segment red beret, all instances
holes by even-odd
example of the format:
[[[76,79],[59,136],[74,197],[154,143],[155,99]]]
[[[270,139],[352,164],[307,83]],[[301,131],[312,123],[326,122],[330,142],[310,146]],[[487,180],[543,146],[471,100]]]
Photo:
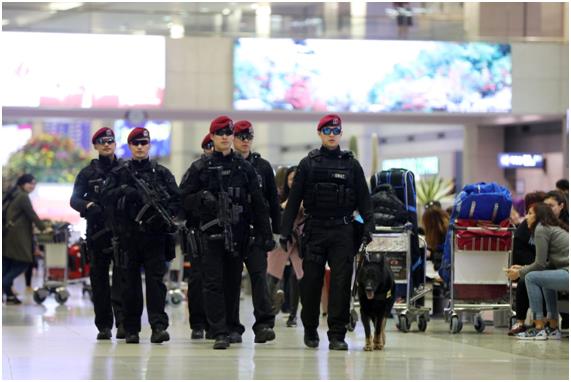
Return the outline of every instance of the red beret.
[[[341,127],[341,118],[336,114],[330,114],[321,118],[318,124],[317,128],[318,132],[322,128],[326,126],[337,126]]]
[[[210,133],[208,133],[203,139],[200,147],[204,149],[207,144],[211,142],[212,142],[212,140],[210,136]]]
[[[92,137],[92,144],[95,144],[97,139],[104,136],[107,137],[114,137],[114,131],[111,129],[107,127],[103,127],[96,131]]]
[[[212,134],[221,129],[228,127],[233,130],[233,122],[229,117],[225,116],[219,116],[211,122],[209,132]]]
[[[242,132],[246,132],[253,133],[253,127],[251,123],[246,120],[242,120],[237,122],[234,124],[234,134],[238,134]]]
[[[145,128],[141,127],[137,127],[132,130],[128,136],[127,140],[130,144],[133,140],[138,139],[146,139],[150,140],[150,136],[149,131]]]

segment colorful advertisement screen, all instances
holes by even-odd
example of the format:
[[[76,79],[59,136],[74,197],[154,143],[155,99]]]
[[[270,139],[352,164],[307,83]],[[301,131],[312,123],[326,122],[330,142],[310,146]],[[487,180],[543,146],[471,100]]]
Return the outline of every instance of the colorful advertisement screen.
[[[151,159],[162,158],[169,156],[171,151],[171,123],[167,121],[146,121],[144,126],[149,132],[151,139],[151,146],[149,154]],[[127,139],[132,129],[139,126],[132,125],[126,120],[116,120],[114,124],[114,130],[117,142],[116,154],[118,157],[126,159],[131,158],[131,153],[129,149]]]
[[[31,107],[108,108],[120,108],[137,106],[157,107],[162,105],[165,86],[165,38],[160,36],[81,34],[15,32],[2,32],[1,40],[4,53],[2,60],[2,84],[5,96],[2,102],[2,106]]]
[[[240,38],[235,41],[234,52],[234,108],[238,110],[286,110],[351,112],[511,112],[512,88],[512,77],[511,46],[506,44],[414,41],[336,40],[310,39],[305,40]]]

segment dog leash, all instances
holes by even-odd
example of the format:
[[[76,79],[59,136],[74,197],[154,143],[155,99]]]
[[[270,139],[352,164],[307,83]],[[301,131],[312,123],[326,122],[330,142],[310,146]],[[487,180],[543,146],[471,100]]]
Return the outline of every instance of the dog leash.
[[[363,265],[366,254],[366,244],[362,243],[360,248],[357,254],[357,267],[355,273],[355,275],[352,288],[352,298],[355,298],[357,291],[358,279],[358,275],[362,266]]]

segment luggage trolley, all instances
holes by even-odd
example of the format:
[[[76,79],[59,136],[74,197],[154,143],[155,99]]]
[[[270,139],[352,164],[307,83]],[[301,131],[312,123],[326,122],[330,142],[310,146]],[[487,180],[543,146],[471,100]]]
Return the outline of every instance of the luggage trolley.
[[[394,303],[394,309],[398,318],[397,327],[401,332],[409,332],[412,322],[417,322],[419,331],[423,332],[426,331],[429,320],[429,314],[430,308],[416,305],[417,301],[431,292],[432,289],[427,287],[425,281],[420,285],[412,290],[411,280],[412,274],[411,246],[412,224],[408,223],[403,226],[391,227],[376,226],[373,235],[373,240],[367,247],[367,252],[383,252],[387,262],[393,272],[396,284],[406,284],[407,288],[405,303]],[[424,259],[423,264],[426,264],[426,253],[424,247],[423,254]]]
[[[411,293],[411,246],[412,225],[410,223],[403,226],[391,227],[376,226],[375,231],[372,235],[373,241],[366,246],[365,252],[370,253],[383,253],[388,266],[393,270],[395,284],[407,284],[407,293],[405,303],[395,303],[393,307],[397,314],[398,319],[397,326],[400,331],[405,332],[409,331],[413,322],[417,321],[419,330],[423,332],[427,329],[430,308],[416,306],[415,302],[419,299],[431,292],[431,288],[426,288],[424,283]],[[352,295],[352,306],[350,320],[347,329],[352,331],[354,328],[358,319],[357,309],[359,306],[356,294],[356,284],[354,281]],[[359,269],[359,264],[360,258],[358,255],[355,260],[355,267],[356,271],[354,276],[356,279]]]
[[[169,269],[167,273],[167,302],[170,302],[175,305],[180,304],[184,300],[185,296],[182,291],[183,287],[184,259],[184,255],[181,248],[181,245],[177,243],[175,247],[175,257],[170,263]]]
[[[444,309],[445,320],[450,323],[450,332],[454,334],[462,331],[463,323],[460,314],[464,313],[471,318],[475,329],[479,334],[485,330],[485,323],[480,313],[484,311],[507,311],[511,313],[512,321],[515,314],[512,308],[513,299],[512,284],[507,278],[504,271],[505,267],[512,265],[513,236],[515,228],[510,226],[509,220],[504,221],[498,225],[486,222],[458,219],[452,226],[451,259],[450,288],[450,300],[449,307]],[[502,303],[497,301],[505,297],[509,293],[509,303]],[[496,300],[495,304],[483,302]],[[456,300],[465,300],[457,304]],[[470,299],[474,303],[467,303]]]
[[[38,236],[38,243],[44,245],[45,253],[43,264],[43,285],[35,289],[33,295],[34,301],[38,304],[42,304],[50,294],[54,294],[55,300],[60,304],[64,304],[70,296],[67,286],[68,282],[68,268],[69,264],[68,247],[68,243],[70,235],[69,228],[69,224],[64,224],[58,226],[54,225],[54,230],[53,235],[47,236]]]

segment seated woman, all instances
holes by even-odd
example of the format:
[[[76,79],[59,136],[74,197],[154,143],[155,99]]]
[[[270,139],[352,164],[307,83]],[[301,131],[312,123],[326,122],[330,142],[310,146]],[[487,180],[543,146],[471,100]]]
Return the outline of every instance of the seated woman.
[[[522,266],[532,264],[535,259],[535,245],[531,236],[531,232],[529,228],[527,220],[525,218],[518,226],[514,234],[513,255],[513,264]],[[519,278],[517,286],[515,296],[516,323],[510,329],[508,335],[512,336],[527,330],[524,324],[529,306],[529,302],[524,278]],[[526,194],[524,198],[525,204],[526,214],[529,213],[529,209],[536,203],[543,201],[546,197],[546,193],[542,191],[537,191]]]
[[[426,257],[433,262],[435,272],[439,269],[441,264],[443,252],[443,248],[446,237],[449,221],[449,215],[440,206],[438,202],[430,201],[425,207],[425,211],[422,217],[422,224],[424,228],[428,252]]]
[[[569,280],[568,270],[569,254],[569,241],[568,226],[557,218],[549,206],[544,203],[537,203],[530,208],[526,218],[536,246],[536,255],[534,263],[526,266],[514,265],[506,271],[509,280],[525,279],[529,301],[533,316],[534,326],[526,331],[518,334],[516,338],[523,339],[545,340],[550,339],[561,339],[561,334],[558,328],[557,290],[568,290]],[[543,306],[544,296],[547,310],[548,327],[546,324],[543,313]]]

